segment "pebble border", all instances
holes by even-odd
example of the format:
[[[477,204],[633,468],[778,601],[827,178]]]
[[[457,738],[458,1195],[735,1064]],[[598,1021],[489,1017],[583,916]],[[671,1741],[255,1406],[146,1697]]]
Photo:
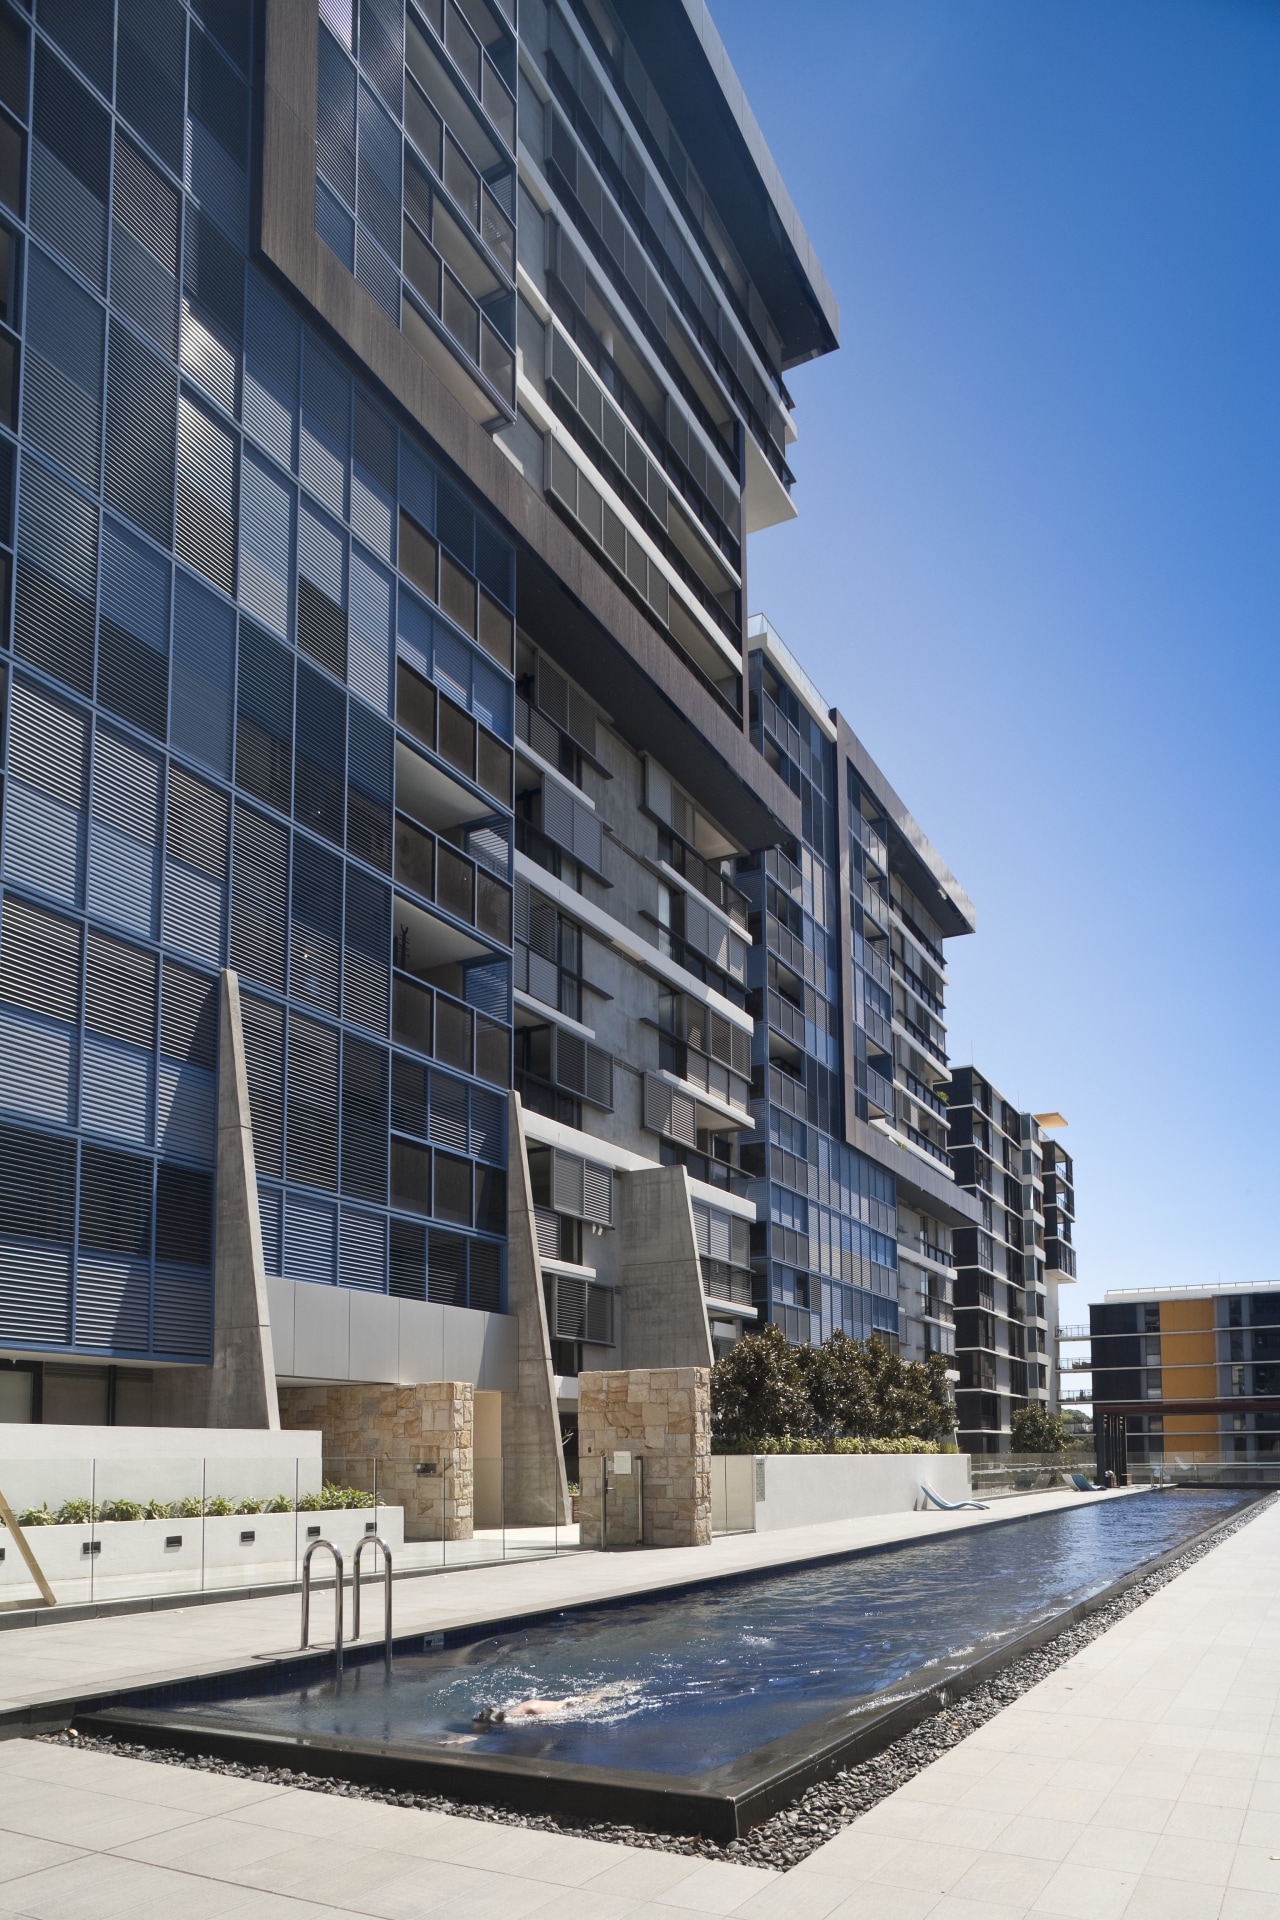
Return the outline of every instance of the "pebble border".
[[[548,1815],[358,1785],[283,1768],[250,1767],[233,1761],[77,1734],[73,1728],[34,1736],[43,1742],[264,1783],[545,1832],[560,1832],[639,1848],[781,1871],[790,1869],[989,1720],[1280,1499],[1275,1493],[1256,1502],[1207,1541],[1193,1546],[1039,1648],[1023,1656],[950,1707],[929,1717],[879,1754],[808,1788],[791,1807],[776,1813],[743,1838],[725,1844],[705,1837],[656,1832],[617,1823],[577,1824]]]

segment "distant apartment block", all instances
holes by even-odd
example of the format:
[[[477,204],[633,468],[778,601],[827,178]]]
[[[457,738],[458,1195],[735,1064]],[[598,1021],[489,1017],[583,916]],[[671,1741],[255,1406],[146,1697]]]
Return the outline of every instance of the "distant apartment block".
[[[1280,1455],[1280,1281],[1244,1289],[1232,1285],[1110,1291],[1090,1308],[1090,1339],[1095,1426],[1108,1464],[1122,1473],[1126,1464],[1173,1467],[1194,1463],[1273,1463]]]
[[[951,1163],[958,1183],[979,1203],[981,1222],[954,1233],[958,1431],[961,1445],[976,1453],[1009,1451],[1011,1418],[1020,1406],[1038,1402],[1056,1410],[1060,1398],[1057,1356],[1058,1286],[1074,1276],[1072,1159],[1044,1129],[1064,1123],[1059,1114],[1036,1115],[1016,1109],[974,1067],[954,1069],[949,1106]]]

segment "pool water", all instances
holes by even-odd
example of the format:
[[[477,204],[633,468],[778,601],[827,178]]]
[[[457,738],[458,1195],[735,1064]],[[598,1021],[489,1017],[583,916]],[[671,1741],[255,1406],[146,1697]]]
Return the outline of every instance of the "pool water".
[[[1155,1492],[1069,1509],[814,1568],[607,1607],[576,1609],[552,1620],[445,1650],[398,1656],[390,1684],[380,1664],[349,1668],[339,1689],[332,1676],[252,1697],[182,1707],[182,1717],[304,1737],[314,1735],[682,1776],[722,1766],[872,1694],[902,1686],[923,1667],[960,1668],[1249,1504],[1251,1494],[1207,1490]],[[510,1709],[532,1698],[556,1704],[547,1715],[476,1726],[482,1709]]]

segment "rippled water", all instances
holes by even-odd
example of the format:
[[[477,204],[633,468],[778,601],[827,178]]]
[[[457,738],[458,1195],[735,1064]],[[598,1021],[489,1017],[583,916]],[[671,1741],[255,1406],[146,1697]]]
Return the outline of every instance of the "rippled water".
[[[339,1692],[331,1679],[262,1696],[182,1708],[183,1717],[250,1723],[264,1731],[323,1734],[670,1774],[694,1774],[721,1765],[940,1661],[960,1666],[1239,1509],[1251,1496],[1225,1491],[1167,1491],[1069,1509],[832,1565],[616,1607],[575,1610],[552,1622],[436,1653],[399,1656],[390,1686],[379,1665],[350,1669]],[[475,1727],[482,1708],[508,1709],[531,1698],[560,1703],[548,1717]]]

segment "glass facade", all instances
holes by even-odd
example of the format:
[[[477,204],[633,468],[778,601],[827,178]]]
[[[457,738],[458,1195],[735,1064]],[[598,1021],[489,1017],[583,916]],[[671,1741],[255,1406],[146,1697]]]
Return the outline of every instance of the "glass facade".
[[[837,748],[765,651],[749,654],[751,736],[763,756],[802,800],[802,839],[739,864],[739,883],[749,897],[754,945],[749,954],[750,1006],[756,1018],[752,1090],[757,1136],[741,1149],[760,1216],[751,1241],[756,1304],[795,1341],[817,1343],[839,1329],[858,1339],[875,1333],[896,1343],[899,1331],[895,1175],[846,1143],[843,1135],[843,1078],[839,976],[841,895],[834,784],[839,776]],[[865,1068],[865,1030],[857,1025],[858,1060]]]
[[[0,1347],[160,1360],[210,1358],[219,968],[239,974],[268,1273],[495,1310],[504,1304],[506,1105],[511,1069],[514,554],[508,542],[249,261],[250,6],[120,3],[0,14],[0,572],[4,594],[3,842],[0,923]],[[340,8],[326,3],[327,62],[356,98],[353,260],[366,287],[399,259],[392,113],[405,88],[396,8],[362,7],[358,76],[342,41]],[[481,224],[503,193],[497,177],[478,194]],[[501,335],[500,305],[475,321]]]

